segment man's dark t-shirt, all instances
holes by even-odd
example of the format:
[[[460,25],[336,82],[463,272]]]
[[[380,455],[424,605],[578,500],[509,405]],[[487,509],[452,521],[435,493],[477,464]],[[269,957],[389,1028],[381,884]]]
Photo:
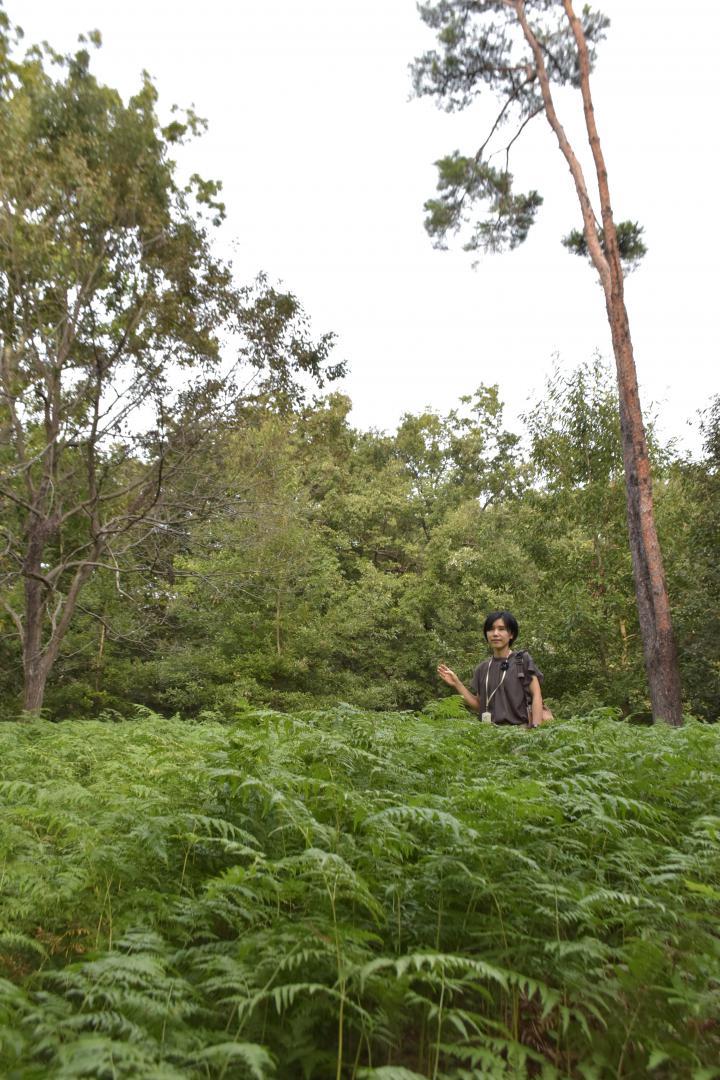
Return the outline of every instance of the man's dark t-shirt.
[[[474,671],[470,688],[480,701],[480,713],[487,711],[491,713],[492,722],[496,724],[528,725],[528,708],[531,704],[530,681],[534,674],[542,684],[543,676],[528,652],[511,653],[506,659],[508,664],[506,672],[502,667],[504,660],[493,657],[482,662]],[[488,697],[490,701],[489,707],[487,703]]]

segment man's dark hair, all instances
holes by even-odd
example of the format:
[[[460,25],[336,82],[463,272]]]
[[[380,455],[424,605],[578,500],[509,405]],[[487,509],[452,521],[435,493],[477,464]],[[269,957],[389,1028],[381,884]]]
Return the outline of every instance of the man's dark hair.
[[[507,610],[497,610],[489,613],[486,618],[483,627],[484,635],[487,641],[489,631],[495,622],[501,618],[511,635],[511,645],[515,641],[519,633],[519,628],[517,620],[511,612]]]

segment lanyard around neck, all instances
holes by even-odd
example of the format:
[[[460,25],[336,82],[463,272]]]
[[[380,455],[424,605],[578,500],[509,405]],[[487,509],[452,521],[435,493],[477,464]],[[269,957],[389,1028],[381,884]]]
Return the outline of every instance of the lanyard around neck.
[[[501,679],[490,695],[488,697],[489,683],[489,674],[492,664],[492,659],[488,665],[486,676],[486,685],[485,687],[486,691],[485,708],[489,709],[492,699],[504,682],[509,666],[509,662],[503,671]],[[509,661],[509,657],[506,657],[505,660]]]

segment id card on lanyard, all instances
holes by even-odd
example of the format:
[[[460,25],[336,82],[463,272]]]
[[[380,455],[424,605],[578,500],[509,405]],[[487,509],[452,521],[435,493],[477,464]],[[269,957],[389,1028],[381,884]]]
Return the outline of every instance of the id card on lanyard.
[[[492,699],[504,682],[509,666],[507,662],[504,668],[502,676],[498,684],[493,691],[489,695],[489,677],[490,669],[493,661],[489,661],[486,673],[485,686],[485,696],[486,710],[481,715],[481,722],[490,724],[493,720],[489,708]]]

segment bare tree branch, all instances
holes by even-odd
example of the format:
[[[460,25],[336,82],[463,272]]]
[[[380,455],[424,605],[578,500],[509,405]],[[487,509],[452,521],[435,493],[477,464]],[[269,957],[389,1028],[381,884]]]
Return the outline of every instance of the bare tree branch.
[[[610,268],[600,245],[595,228],[595,215],[582,168],[567,137],[566,133],[557,115],[542,50],[527,20],[524,0],[511,0],[524,35],[533,53],[548,121],[557,138],[561,151],[567,162],[575,185],[585,228],[586,241],[594,264],[607,291],[610,287]]]
[[[24,631],[22,618],[14,609],[5,598],[0,597],[0,602],[3,608],[10,617],[13,622],[20,637],[22,639]]]

